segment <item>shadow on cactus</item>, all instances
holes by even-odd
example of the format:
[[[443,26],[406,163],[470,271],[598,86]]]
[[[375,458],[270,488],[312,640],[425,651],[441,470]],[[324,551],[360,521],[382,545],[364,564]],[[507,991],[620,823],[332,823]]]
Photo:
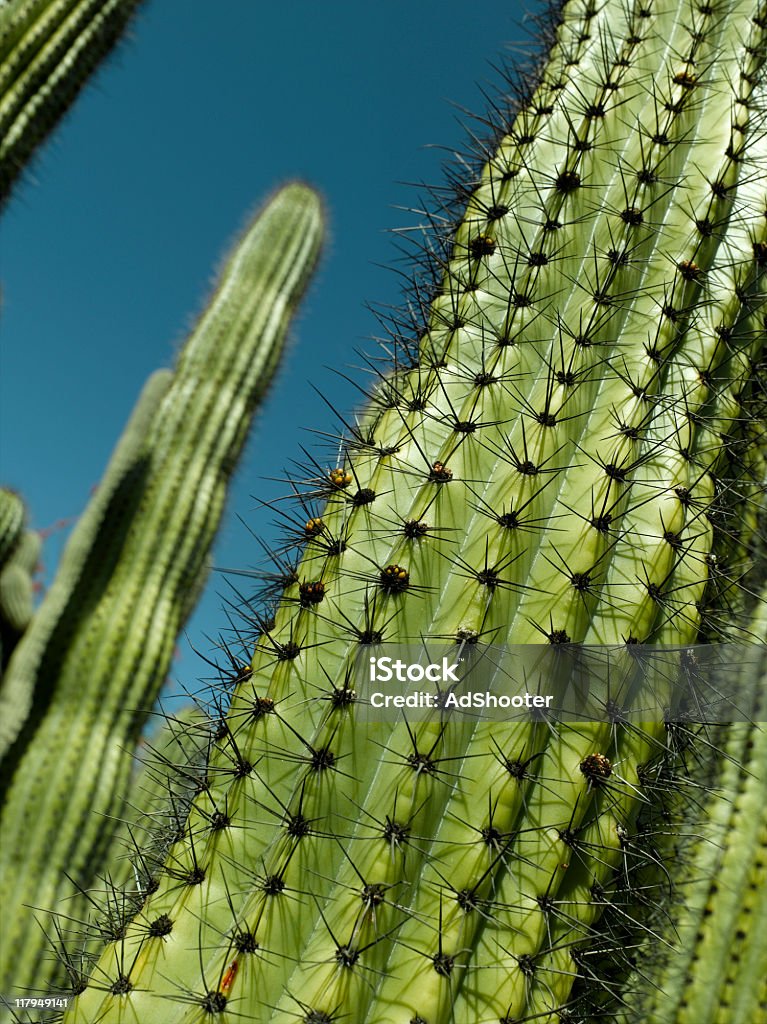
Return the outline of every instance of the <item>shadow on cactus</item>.
[[[359,667],[392,645],[440,643],[459,655],[512,643],[558,656],[596,647],[630,657],[640,648],[765,644],[764,557],[765,483],[764,298],[767,233],[764,4],[570,1],[560,11],[551,50],[524,99],[505,115],[449,213],[455,230],[426,245],[432,257],[416,278],[404,318],[393,322],[389,363],[375,372],[367,406],[345,431],[343,458],[326,463],[319,453],[293,485],[284,547],[260,576],[261,602],[244,609],[243,650],[231,650],[203,715],[159,745],[139,795],[166,781],[173,797],[130,828],[134,882],[118,888],[114,870],[102,869],[101,910],[86,927],[62,916],[66,950],[62,957],[72,994],[65,1022],[270,1022],[274,1024],[506,1024],[603,1020],[754,1024],[764,1009],[765,861],[765,733],[750,722],[700,727],[681,719],[564,721],[530,716],[513,723],[442,714],[375,722],[361,701]],[[756,722],[765,715],[761,691],[750,711]],[[716,876],[727,878],[727,899],[720,898]]]

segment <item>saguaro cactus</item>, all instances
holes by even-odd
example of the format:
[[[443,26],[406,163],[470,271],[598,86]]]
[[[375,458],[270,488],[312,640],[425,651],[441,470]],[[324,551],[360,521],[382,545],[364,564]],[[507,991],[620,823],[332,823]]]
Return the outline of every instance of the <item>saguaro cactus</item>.
[[[605,908],[618,904],[627,929],[641,932],[647,903],[660,898],[668,877],[641,893],[634,879],[659,856],[638,825],[639,811],[655,799],[652,765],[678,751],[678,736],[662,724],[530,722],[508,725],[456,718],[366,725],[355,689],[357,657],[388,641],[442,640],[461,649],[497,645],[685,645],[743,637],[763,476],[754,386],[765,345],[763,298],[767,245],[764,110],[765,6],[739,2],[570,0],[563,5],[554,48],[535,88],[464,191],[466,207],[439,260],[430,302],[411,339],[397,337],[394,368],[380,376],[337,464],[313,463],[291,516],[291,539],[301,558],[264,577],[264,589],[282,591],[276,610],[259,615],[250,663],[239,661],[214,702],[208,764],[186,823],[174,821],[162,870],[139,860],[135,917],[115,925],[102,958],[74,974],[70,1022],[255,1021],[274,1024],[504,1024],[589,1019],[614,992],[595,966],[605,958],[629,973],[626,949],[600,928]]]
[[[228,482],[243,446],[256,407],[271,380],[284,343],[288,322],[305,288],[317,258],[322,229],[321,209],[316,192],[298,182],[282,188],[250,225],[225,266],[212,299],[182,351],[174,372],[161,371],[150,379],[99,488],[67,546],[57,578],[10,662],[2,688],[2,832],[9,838],[0,852],[0,897],[9,925],[2,945],[0,990],[48,982],[54,965],[45,959],[45,930],[51,925],[40,909],[67,901],[67,913],[76,920],[86,901],[76,893],[92,885],[101,872],[111,830],[105,826],[103,815],[120,815],[132,766],[132,750],[168,672],[176,638],[194,605],[207,572],[210,547],[222,513]]]

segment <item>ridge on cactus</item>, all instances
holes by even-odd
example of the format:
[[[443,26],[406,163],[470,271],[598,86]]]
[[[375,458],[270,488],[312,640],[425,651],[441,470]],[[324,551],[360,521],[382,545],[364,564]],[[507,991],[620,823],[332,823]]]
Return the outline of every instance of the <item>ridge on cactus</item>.
[[[428,240],[431,275],[416,278],[403,319],[393,320],[390,364],[377,369],[367,406],[346,425],[340,453],[311,455],[280,512],[288,524],[283,546],[255,580],[259,599],[244,608],[243,649],[230,649],[203,721],[191,722],[165,809],[131,842],[135,878],[122,888],[108,874],[92,899],[103,911],[85,923],[68,919],[61,956],[68,983],[67,1024],[236,1024],[510,1024],[600,1020],[630,1011],[639,975],[663,989],[681,1024],[687,992],[694,996],[699,1024],[753,1024],[764,976],[741,970],[737,1002],[707,987],[716,950],[702,941],[683,972],[633,960],[658,934],[658,918],[686,918],[687,865],[711,860],[656,828],[694,828],[710,807],[695,799],[697,779],[722,779],[713,814],[731,820],[759,872],[763,826],[737,803],[742,792],[753,800],[743,728],[719,736],[672,715],[629,721],[606,700],[603,717],[577,722],[537,716],[503,722],[437,713],[382,721],[365,713],[358,666],[393,645],[442,645],[458,659],[518,644],[566,675],[570,659],[596,648],[630,682],[640,657],[675,647],[694,668],[698,645],[767,644],[764,619],[765,255],[767,244],[767,135],[765,129],[765,5],[731,0],[566,0],[547,60],[522,105],[502,121],[479,166],[461,184],[454,231]],[[716,921],[736,921],[746,962],[760,964],[765,906],[760,894],[735,912],[713,897]],[[662,816],[672,791],[689,812],[684,827]],[[161,775],[177,755],[158,753],[155,769]],[[743,868],[726,857],[729,879]]]

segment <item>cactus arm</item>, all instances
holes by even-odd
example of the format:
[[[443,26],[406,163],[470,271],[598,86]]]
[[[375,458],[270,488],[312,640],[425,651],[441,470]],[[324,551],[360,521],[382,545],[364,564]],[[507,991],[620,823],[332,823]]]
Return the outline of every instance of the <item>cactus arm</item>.
[[[2,649],[2,663],[6,662],[19,639],[30,623],[34,612],[34,584],[33,577],[38,565],[42,548],[42,540],[39,534],[33,531],[26,531],[17,546],[7,564],[0,569],[0,618],[4,641]]]
[[[63,554],[59,571],[40,610],[35,626],[17,652],[11,669],[5,677],[0,698],[0,754],[4,760],[3,771],[4,787],[9,781],[7,756],[29,716],[35,696],[45,706],[57,664],[63,660],[72,633],[81,614],[80,607],[89,605],[103,586],[115,557],[107,557],[110,547],[99,548],[96,543],[106,535],[111,543],[122,541],[120,528],[110,534],[110,527],[119,523],[123,529],[134,509],[147,457],[146,442],[151,421],[163,396],[167,392],[172,376],[170,371],[158,371],[148,381],[89,506],[79,521]]]
[[[120,38],[142,0],[11,0],[0,12],[0,207],[4,204],[27,162],[74,100],[89,76]]]
[[[7,561],[18,542],[22,534],[25,518],[25,510],[23,501],[19,495],[7,488],[0,488],[0,564],[4,565]]]
[[[674,964],[674,969],[692,953],[682,985],[664,985],[664,992],[677,994],[679,1024],[725,1022],[729,1024],[745,1024],[758,1018],[760,1011],[760,980],[763,976],[767,914],[764,898],[764,887],[767,880],[767,809],[763,798],[767,778],[767,746],[763,725],[750,725],[748,729],[732,731],[751,734],[742,753],[743,774],[730,788],[723,777],[720,801],[730,806],[731,814],[721,831],[721,858],[710,875],[703,907],[697,910],[697,934],[693,935],[690,920],[685,921],[680,936],[680,948],[685,951]],[[661,1006],[654,1016],[661,1021],[667,1009]],[[688,914],[695,901],[688,898],[683,902]],[[764,711],[755,717],[764,718]]]
[[[246,436],[255,406],[267,385],[291,315],[304,290],[317,257],[323,218],[316,193],[302,184],[290,184],[278,192],[251,225],[224,268],[217,289],[180,356],[168,392],[149,409],[149,422],[139,434],[137,473],[122,504],[111,500],[103,525],[91,534],[92,521],[76,538],[59,593],[73,587],[72,599],[56,599],[50,621],[44,605],[32,630],[17,651],[6,680],[13,689],[18,665],[41,676],[52,692],[49,707],[16,765],[3,810],[3,833],[17,839],[2,846],[2,899],[12,923],[12,940],[3,944],[2,988],[45,984],[54,967],[41,961],[43,950],[27,907],[54,907],[67,890],[63,870],[80,886],[90,885],[98,872],[108,834],[98,814],[80,820],[88,806],[118,817],[135,741],[168,670],[176,637],[190,609],[190,594],[207,567],[207,557],[223,505],[226,485]],[[78,593],[79,567],[87,562],[84,596]],[[86,559],[77,554],[81,546],[89,546]]]

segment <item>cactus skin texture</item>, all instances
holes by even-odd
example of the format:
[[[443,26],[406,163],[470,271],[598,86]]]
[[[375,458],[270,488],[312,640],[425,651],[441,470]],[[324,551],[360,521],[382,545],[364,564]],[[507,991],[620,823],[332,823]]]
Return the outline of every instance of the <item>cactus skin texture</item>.
[[[3,758],[3,784],[8,785],[9,764],[13,764],[13,745],[19,738],[23,744],[22,730],[29,718],[35,698],[43,708],[50,696],[49,690],[66,644],[82,616],[81,607],[88,604],[82,590],[73,601],[78,586],[92,588],[91,593],[97,595],[108,578],[127,524],[131,521],[141,489],[146,460],[145,441],[156,409],[169,387],[173,375],[168,371],[159,371],[149,381],[115,450],[94,498],[81,518],[63,556],[61,568],[43,605],[36,623],[5,677],[0,695],[0,754]],[[49,664],[44,663],[48,651],[53,652]],[[57,628],[63,636],[56,637]]]
[[[672,920],[660,912],[651,924],[659,940],[652,950],[644,950],[645,978],[635,972],[627,982],[625,1004],[615,1018],[622,1024],[664,1024],[670,1020],[685,1024],[751,1024],[767,1017],[767,805],[764,796],[767,785],[767,731],[764,727],[767,667],[767,594],[752,623],[753,633],[765,645],[761,661],[761,680],[751,712],[752,721],[732,723],[711,736],[723,756],[703,778],[691,777],[701,785],[701,796],[692,814],[688,808],[672,835],[675,843],[669,854],[683,865],[676,878],[676,912]],[[707,813],[701,818],[701,802],[705,800]]]
[[[301,183],[291,183],[277,192],[248,228],[225,265],[214,293],[172,371],[159,371],[148,382],[98,490],[67,545],[58,576],[13,657],[3,682],[2,705],[4,759],[0,891],[5,918],[0,990],[49,984],[57,963],[46,956],[45,930],[52,934],[51,916],[30,909],[65,905],[72,921],[85,914],[85,891],[100,874],[111,830],[105,826],[104,815],[121,815],[132,765],[132,752],[169,669],[176,638],[193,607],[207,573],[207,558],[222,512],[227,487],[257,405],[272,378],[291,317],[316,263],[324,223],[317,193]]]
[[[7,488],[0,488],[0,679],[15,646],[31,620],[34,610],[34,576],[40,557],[42,542],[39,534],[26,528],[26,511],[22,497]]]
[[[759,507],[764,497],[757,367],[763,358],[767,188],[764,61],[765,5],[735,0],[570,1],[564,4],[551,53],[531,94],[464,189],[464,213],[438,258],[430,298],[411,342],[394,322],[395,367],[375,380],[369,405],[347,433],[343,459],[309,466],[290,511],[288,547],[260,582],[272,609],[252,612],[253,645],[223,676],[212,702],[208,767],[186,821],[166,831],[167,858],[160,872],[138,859],[134,919],[121,922],[100,959],[74,970],[67,1024],[236,1024],[512,1024],[601,1019],[605,998],[616,995],[598,960],[626,975],[674,864],[641,889],[636,879],[651,878],[660,854],[638,826],[664,775],[683,789],[686,771],[673,730],[662,725],[435,722],[365,725],[354,703],[354,661],[382,641],[540,644],[663,645],[743,639],[742,623],[759,573]],[[738,816],[738,841],[759,849],[762,827],[732,795],[751,786],[741,768],[723,766],[724,805]],[[758,915],[739,914],[745,958],[757,967],[737,979],[744,1006],[758,1006]],[[716,946],[707,943],[691,969],[702,991]],[[694,759],[726,760],[726,750],[693,738]],[[613,905],[634,945],[601,925]]]
[[[0,488],[0,565],[6,565],[22,535],[26,516],[24,504],[20,496],[8,488]]]
[[[92,72],[117,43],[142,0],[6,0],[0,11],[0,208],[6,202],[16,181],[31,157],[70,106]]]

